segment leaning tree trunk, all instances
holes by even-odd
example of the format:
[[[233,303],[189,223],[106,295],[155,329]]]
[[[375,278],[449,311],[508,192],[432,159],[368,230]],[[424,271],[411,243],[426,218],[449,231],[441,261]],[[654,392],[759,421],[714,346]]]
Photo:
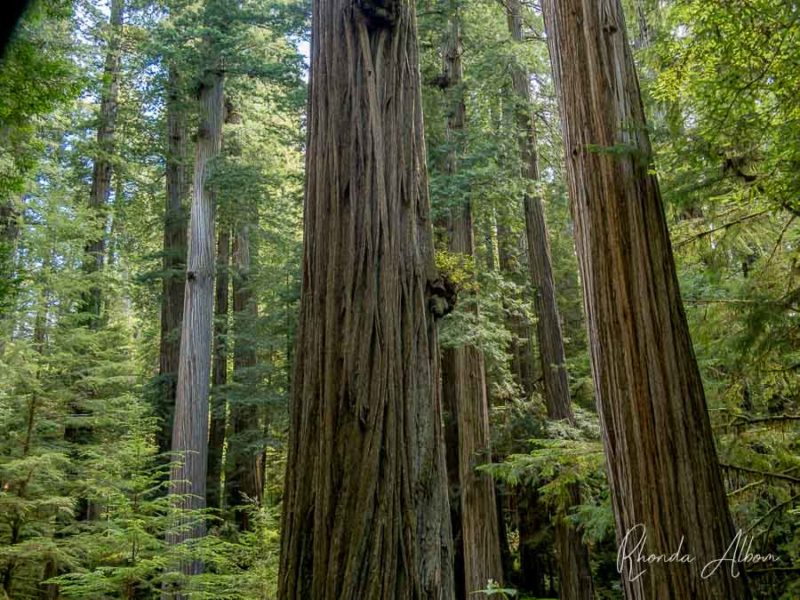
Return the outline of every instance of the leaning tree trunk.
[[[220,152],[223,116],[223,76],[219,68],[212,68],[205,72],[199,91],[200,122],[197,135],[193,182],[193,193],[190,215],[186,281],[172,446],[172,451],[176,459],[170,472],[170,493],[175,495],[174,504],[179,516],[167,536],[167,543],[172,545],[205,535],[205,520],[199,515],[190,513],[205,508],[208,443],[209,409],[209,377],[211,362],[214,292],[215,249],[213,196],[207,186],[207,175],[210,163]],[[202,565],[197,561],[187,561],[181,565],[182,573],[189,575],[202,572]]]
[[[544,10],[566,151],[567,174],[588,325],[590,350],[619,543],[630,529],[642,524],[648,533],[642,554],[671,554],[679,549],[697,557],[693,563],[654,563],[646,565],[623,559],[622,584],[627,598],[734,599],[750,597],[746,582],[723,567],[707,579],[700,578],[704,564],[724,556],[734,534],[719,468],[702,385],[681,300],[667,226],[656,176],[652,172],[652,153],[620,0],[545,0]]]
[[[548,416],[549,420],[574,422],[566,366],[566,359],[559,311],[557,303],[550,248],[542,200],[538,194],[527,192],[523,198],[528,254],[528,263],[533,293],[534,309],[537,317],[536,330]],[[569,524],[564,514],[558,514],[554,527],[555,543],[558,559],[560,597],[564,600],[591,600],[594,596],[588,551],[575,527]],[[531,99],[529,75],[524,68],[515,68],[512,73],[513,88],[518,103],[515,112],[519,133],[520,149],[526,177],[532,182],[539,180],[539,172],[535,125],[531,112]],[[523,14],[520,0],[508,0],[508,24],[513,39],[519,42],[523,41]],[[565,504],[566,510],[581,503],[578,484],[571,484],[567,490],[568,500]]]
[[[237,225],[234,243],[233,303],[234,317],[234,381],[237,387],[236,397],[231,406],[230,449],[226,474],[228,505],[236,509],[235,518],[241,530],[251,529],[249,512],[242,507],[251,502],[261,503],[264,483],[263,472],[263,444],[259,443],[264,431],[259,421],[259,406],[252,401],[254,388],[257,357],[253,332],[258,315],[257,304],[252,291],[251,270],[253,256],[249,224],[241,222]]]
[[[223,448],[225,443],[226,415],[225,387],[228,382],[228,362],[227,349],[229,298],[229,278],[231,235],[229,227],[224,226],[218,235],[214,328],[212,367],[212,399],[209,430],[206,503],[208,507],[222,508],[222,474]]]
[[[187,191],[186,162],[187,144],[185,110],[181,102],[181,88],[179,75],[175,65],[170,65],[168,74],[166,105],[167,137],[166,172],[166,203],[164,219],[163,266],[159,363],[160,392],[156,411],[161,420],[157,436],[159,451],[166,454],[171,448],[171,441],[176,389],[176,382],[180,353],[180,329],[182,321],[185,285],[186,245],[186,219],[184,201]]]
[[[278,598],[284,600],[453,599],[452,551],[441,413],[435,315],[446,311],[445,286],[437,278],[434,263],[422,118],[414,4],[409,0],[313,0],[313,12],[302,301],[293,384],[291,424],[282,525],[282,543]]]
[[[503,575],[494,487],[491,476],[476,472],[476,466],[491,461],[489,418],[484,360],[482,352],[473,345],[445,348],[442,353],[442,372],[443,404],[447,417],[448,468],[451,490],[451,509],[457,517],[453,519],[457,574],[463,569],[463,580],[455,582],[457,596],[466,597],[486,588],[488,580],[503,581]],[[451,176],[457,173],[466,112],[463,85],[462,49],[458,8],[451,4],[450,28],[444,53],[444,75],[451,104],[447,109],[446,135],[448,148],[445,170]],[[466,198],[450,208],[447,225],[449,251],[473,259],[475,254],[471,202]],[[478,307],[474,303],[468,308],[477,315]]]
[[[87,274],[97,273],[103,269],[106,248],[105,237],[108,204],[111,188],[112,166],[112,157],[115,146],[115,136],[118,104],[121,49],[121,33],[123,21],[123,0],[111,0],[108,45],[105,60],[97,132],[97,146],[93,166],[92,181],[88,205],[97,218],[99,231],[96,237],[88,242],[85,249],[86,255],[83,268]],[[93,281],[83,300],[84,310],[88,315],[88,321],[91,328],[96,329],[100,326],[102,307],[102,294],[98,281]]]

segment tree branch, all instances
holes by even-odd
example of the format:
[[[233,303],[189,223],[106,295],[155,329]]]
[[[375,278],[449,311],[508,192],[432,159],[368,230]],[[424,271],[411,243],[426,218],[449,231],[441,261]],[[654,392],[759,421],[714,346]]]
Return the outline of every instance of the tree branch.
[[[746,467],[728,464],[719,462],[720,467],[759,475],[763,477],[781,480],[800,485],[800,478],[790,476],[782,474],[768,472]]]

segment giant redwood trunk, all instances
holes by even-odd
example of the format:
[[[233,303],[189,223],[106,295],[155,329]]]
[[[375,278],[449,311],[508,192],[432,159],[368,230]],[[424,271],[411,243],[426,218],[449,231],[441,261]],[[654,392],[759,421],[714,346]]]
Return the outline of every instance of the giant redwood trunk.
[[[185,283],[186,245],[186,224],[184,200],[187,192],[186,160],[187,148],[185,110],[181,101],[181,87],[179,75],[175,66],[171,65],[169,69],[166,98],[167,146],[165,178],[166,182],[166,203],[164,219],[163,252],[163,269],[161,309],[159,365],[159,375],[161,386],[157,407],[157,413],[161,421],[157,436],[159,451],[166,454],[171,448],[171,442],[177,374],[180,354],[180,329],[182,321]]]
[[[112,0],[110,10],[108,44],[104,65],[96,141],[96,154],[94,158],[91,187],[88,205],[95,215],[99,225],[99,232],[95,238],[88,241],[86,247],[86,256],[83,267],[85,272],[91,274],[102,270],[104,263],[106,246],[105,237],[108,204],[111,188],[112,166],[112,157],[115,146],[115,136],[118,106],[121,47],[121,34],[123,19],[123,0]],[[93,283],[84,298],[84,310],[89,314],[89,326],[95,329],[100,325],[102,306],[102,297],[101,290],[97,282]]]
[[[169,545],[205,535],[205,521],[194,512],[205,507],[208,444],[209,400],[214,294],[215,249],[213,196],[207,186],[207,177],[210,163],[220,152],[223,116],[223,76],[219,67],[209,69],[200,83],[198,92],[200,119],[197,135],[189,229],[187,268],[175,410],[172,440],[172,451],[175,457],[170,475],[170,493],[175,495],[174,504],[180,514],[166,538]],[[184,574],[198,574],[203,568],[196,560],[180,565]]]
[[[253,254],[250,233],[250,223],[238,222],[236,229],[233,258],[234,264],[233,280],[234,340],[234,381],[239,392],[235,401],[231,403],[231,424],[226,483],[228,506],[240,509],[235,512],[236,522],[243,531],[251,528],[248,510],[241,510],[246,504],[254,502],[260,504],[263,492],[263,445],[261,441],[263,429],[260,423],[259,406],[252,401],[257,361],[257,355],[252,331],[256,324],[258,310],[252,287],[251,272]]]
[[[442,428],[435,316],[445,310],[444,288],[435,273],[424,145],[414,5],[410,0],[313,0],[313,11],[302,296],[294,375],[288,460],[282,521],[282,541],[278,597],[283,600],[453,599],[452,553]]]
[[[745,579],[733,577],[729,568],[720,568],[707,579],[700,578],[704,564],[724,556],[734,534],[716,454],[702,385],[684,313],[657,178],[652,172],[652,155],[638,83],[619,0],[545,0],[544,10],[566,151],[567,177],[575,226],[576,244],[583,286],[593,372],[619,542],[635,525],[644,525],[647,535],[642,554],[672,554],[679,549],[697,558],[690,564],[678,562],[644,564],[623,560],[622,577],[626,598],[735,599],[750,597]],[[633,545],[623,546],[623,559]]]
[[[215,288],[215,305],[212,368],[212,386],[208,451],[207,482],[206,502],[208,507],[222,508],[222,472],[223,450],[225,442],[226,414],[225,387],[228,381],[228,362],[227,349],[229,298],[229,277],[231,236],[229,227],[224,226],[218,234],[217,249],[217,264]]]
[[[537,317],[536,329],[548,419],[574,421],[566,367],[566,359],[552,266],[551,255],[542,199],[539,195],[526,192],[523,199],[528,255],[528,264],[533,292],[534,309]],[[565,515],[557,515],[554,530],[559,573],[560,597],[565,600],[590,599],[594,597],[588,551],[579,533],[567,520]],[[535,123],[532,118],[529,74],[522,68],[515,68],[512,73],[513,87],[517,102],[515,113],[518,128],[526,134],[519,137],[521,156],[527,178],[532,181],[539,180],[539,173]],[[508,0],[508,21],[512,39],[523,42],[523,14],[520,0]],[[580,504],[580,492],[577,484],[569,486],[567,508]]]
[[[489,418],[484,360],[482,352],[473,345],[445,348],[442,353],[442,373],[443,405],[446,413],[448,468],[451,490],[451,510],[457,515],[453,520],[457,569],[456,589],[459,597],[466,597],[487,587],[488,580],[502,581],[503,576],[494,486],[491,476],[476,472],[476,466],[491,461]],[[451,6],[450,28],[444,52],[444,73],[451,102],[447,109],[446,131],[448,148],[446,172],[452,176],[457,173],[466,112],[464,100],[461,33],[457,7]],[[447,221],[448,246],[452,253],[474,259],[475,255],[471,202],[467,198],[450,208]],[[468,308],[477,314],[477,304]]]

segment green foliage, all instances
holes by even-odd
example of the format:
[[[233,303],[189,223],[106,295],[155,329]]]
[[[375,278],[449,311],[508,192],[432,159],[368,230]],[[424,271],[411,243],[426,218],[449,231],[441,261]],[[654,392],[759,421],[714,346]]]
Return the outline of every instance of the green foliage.
[[[509,600],[517,596],[517,590],[503,587],[495,581],[490,579],[487,584],[486,589],[473,592],[474,595],[482,595],[486,597],[492,597],[499,598],[502,600]]]
[[[300,267],[304,84],[301,57],[294,45],[305,36],[307,10],[301,2],[246,2],[239,5],[235,23],[225,31],[200,28],[201,2],[126,2],[121,84],[111,196],[105,220],[87,208],[91,176],[107,12],[83,2],[42,2],[27,15],[0,69],[0,202],[13,201],[2,215],[3,273],[12,272],[19,285],[4,289],[0,328],[0,537],[0,583],[11,598],[39,598],[48,587],[64,599],[156,597],[175,575],[169,571],[182,557],[203,560],[205,572],[186,583],[191,598],[265,599],[274,597],[277,584],[279,503],[285,459],[285,419]],[[263,406],[269,426],[262,437],[248,441],[248,452],[265,452],[267,481],[264,505],[246,507],[252,529],[240,533],[226,512],[193,515],[210,521],[210,535],[197,543],[175,548],[165,544],[166,530],[174,521],[172,502],[165,496],[165,477],[169,467],[156,451],[151,382],[158,364],[163,197],[165,60],[177,61],[188,94],[202,65],[201,40],[211,34],[228,52],[227,97],[239,117],[225,127],[225,153],[214,166],[211,184],[218,194],[219,218],[229,223],[257,213],[251,238],[258,261],[251,278],[260,316],[239,331],[257,350],[260,364],[247,379],[230,384],[229,401]],[[105,267],[88,275],[82,268],[86,243],[101,236],[106,239]],[[100,289],[104,300],[100,327],[88,328],[82,297],[89,286]],[[189,96],[184,107],[191,132],[195,115]],[[14,238],[6,238],[6,216],[10,214]],[[232,10],[226,3],[212,3],[211,10]],[[242,448],[242,441],[231,438],[228,443]]]

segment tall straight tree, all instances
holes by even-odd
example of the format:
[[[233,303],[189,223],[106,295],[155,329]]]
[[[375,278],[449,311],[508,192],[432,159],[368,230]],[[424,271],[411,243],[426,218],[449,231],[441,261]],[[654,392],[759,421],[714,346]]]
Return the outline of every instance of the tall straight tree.
[[[523,199],[528,255],[528,264],[533,292],[534,309],[537,317],[536,330],[548,418],[555,421],[565,420],[574,424],[560,315],[557,303],[550,248],[542,199],[537,193],[525,192]],[[578,531],[566,521],[566,515],[556,516],[554,529],[559,573],[560,597],[565,600],[590,599],[594,597],[588,551]],[[536,129],[532,114],[529,72],[517,66],[512,72],[512,82],[517,104],[515,108],[516,122],[520,132],[519,141],[524,174],[532,183],[539,179],[539,171]],[[523,42],[523,16],[521,0],[507,0],[508,24],[513,40]],[[577,484],[569,486],[567,507],[580,505],[580,492]]]
[[[410,0],[313,0],[310,96],[301,310],[294,369],[289,449],[282,521],[282,540],[278,597],[282,600],[453,599],[452,548],[442,427],[435,315],[446,311],[445,287],[435,272],[425,155],[414,3]]]
[[[159,364],[159,373],[161,388],[157,409],[161,422],[157,435],[159,451],[166,454],[171,448],[171,441],[178,367],[180,355],[180,329],[182,322],[185,285],[186,243],[186,219],[184,200],[187,193],[187,137],[185,111],[181,89],[181,80],[178,69],[174,62],[168,66],[168,78],[166,90],[166,185],[166,202],[164,220],[163,249],[163,269],[161,309]]]
[[[719,569],[707,579],[700,578],[704,564],[724,556],[734,534],[712,436],[703,388],[683,308],[658,182],[652,171],[652,154],[639,88],[620,0],[545,0],[544,11],[556,88],[558,93],[566,155],[567,177],[575,224],[576,244],[583,286],[593,374],[601,420],[618,540],[639,525],[647,529],[642,554],[669,554],[679,549],[697,558],[691,565],[678,562],[646,564],[623,560],[622,577],[626,598],[729,599],[750,598],[744,577],[734,577],[730,569]],[[641,528],[632,531],[636,542],[645,534]]]
[[[91,277],[98,275],[104,268],[106,252],[106,231],[108,224],[108,204],[110,199],[112,176],[112,160],[115,148],[115,137],[117,121],[124,7],[124,0],[111,0],[109,22],[105,33],[106,47],[100,94],[100,104],[97,125],[96,142],[88,206],[96,220],[95,235],[86,242],[82,268],[84,273]],[[71,413],[76,416],[65,424],[64,435],[66,441],[81,446],[88,444],[93,436],[93,428],[88,417],[93,411],[80,400],[73,400],[70,404]],[[100,282],[94,278],[81,296],[80,309],[90,330],[97,332],[101,329],[103,314],[103,300]],[[98,516],[100,506],[86,498],[80,498],[77,519],[82,520],[93,519]]]
[[[212,162],[220,153],[224,113],[223,90],[223,75],[219,46],[227,13],[222,0],[208,0],[205,7],[207,31],[203,47],[205,67],[198,83],[199,124],[197,133],[188,239],[187,268],[172,442],[172,451],[175,457],[170,474],[170,493],[181,516],[167,534],[167,543],[174,544],[205,535],[205,520],[189,513],[205,507],[208,445],[209,397],[214,297],[215,248],[213,195],[208,185],[208,174]],[[188,575],[201,572],[203,566],[197,561],[188,561],[181,565],[181,571]]]
[[[502,581],[503,575],[494,484],[490,476],[476,472],[476,465],[491,461],[489,417],[484,360],[482,352],[472,344],[444,349],[442,353],[442,375],[443,405],[448,419],[446,423],[447,455],[451,494],[451,510],[456,516],[453,522],[456,559],[455,584],[458,597],[465,597],[472,593],[486,588],[488,580]],[[448,175],[456,176],[459,166],[459,150],[463,145],[466,111],[464,100],[461,25],[457,2],[450,1],[449,29],[444,46],[444,76],[449,104],[447,108],[446,134],[447,152],[445,170]],[[450,207],[446,225],[449,251],[473,261],[475,256],[472,210],[470,199],[466,198]],[[468,308],[477,315],[477,304]]]
[[[228,345],[227,340],[229,325],[229,284],[231,229],[226,223],[219,231],[217,245],[217,266],[215,288],[215,305],[212,374],[213,395],[210,414],[209,445],[207,476],[207,507],[222,508],[222,467],[225,439],[226,415],[225,387],[228,382]]]
[[[234,358],[234,382],[240,390],[235,402],[231,405],[230,441],[226,478],[228,506],[236,508],[235,517],[241,530],[250,529],[249,512],[240,508],[250,500],[260,503],[263,491],[263,464],[261,446],[258,441],[262,434],[259,419],[258,405],[253,403],[247,390],[252,390],[257,359],[252,330],[258,315],[258,309],[253,292],[251,273],[253,254],[249,223],[240,218],[237,224],[234,240],[233,262]]]
[[[507,306],[507,328],[512,335],[512,339],[508,349],[511,359],[511,372],[515,382],[520,388],[525,398],[530,398],[534,391],[535,375],[533,366],[534,362],[531,340],[531,326],[526,317],[513,309]],[[498,251],[498,261],[500,270],[505,276],[515,278],[520,271],[519,262],[516,255],[519,245],[519,237],[499,219],[496,227]]]
[[[88,205],[95,214],[100,226],[98,235],[87,243],[84,270],[89,274],[101,271],[104,265],[106,248],[105,232],[107,221],[108,202],[110,197],[112,172],[112,158],[115,146],[115,137],[118,107],[121,48],[121,35],[123,23],[124,0],[111,0],[107,45],[103,74],[97,132],[97,144],[93,167],[91,188]],[[84,300],[84,309],[89,315],[89,325],[94,329],[99,328],[102,309],[102,296],[100,286],[95,281],[86,294]]]

